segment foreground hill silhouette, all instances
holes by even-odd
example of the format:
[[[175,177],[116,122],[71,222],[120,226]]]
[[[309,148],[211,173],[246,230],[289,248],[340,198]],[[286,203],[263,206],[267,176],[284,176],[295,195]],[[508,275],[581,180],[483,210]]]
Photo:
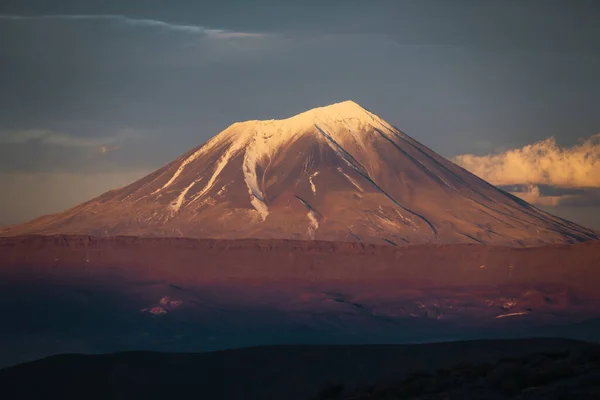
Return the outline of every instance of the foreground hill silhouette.
[[[114,399],[203,398],[214,399],[286,399],[290,400],[327,399],[431,399],[436,398],[465,399],[512,399],[524,393],[537,399],[558,399],[561,394],[570,399],[597,399],[600,371],[599,347],[582,342],[554,339],[527,339],[438,343],[415,345],[329,346],[271,346],[198,354],[180,354],[135,352],[98,355],[60,355],[0,371],[0,385],[9,398]]]
[[[441,368],[434,372],[424,370],[415,372],[391,385],[373,385],[355,390],[346,390],[343,384],[327,384],[314,399],[319,400],[333,399],[358,400],[411,399],[429,400],[440,399],[456,400],[469,399],[536,399],[540,400],[567,399],[594,400],[600,398],[600,347],[596,346],[576,351],[562,351],[555,349],[549,352],[502,359],[496,362],[457,364],[450,368]]]
[[[28,234],[80,234],[100,236],[159,236],[232,239],[251,238],[347,241],[394,245],[429,243],[477,243],[518,246],[579,242],[599,238],[596,232],[547,213],[491,185],[442,157],[374,114],[350,100],[324,107],[313,109],[284,120],[250,121],[235,123],[204,144],[191,150],[157,171],[125,187],[113,190],[69,210],[1,230],[0,235],[13,236]]]

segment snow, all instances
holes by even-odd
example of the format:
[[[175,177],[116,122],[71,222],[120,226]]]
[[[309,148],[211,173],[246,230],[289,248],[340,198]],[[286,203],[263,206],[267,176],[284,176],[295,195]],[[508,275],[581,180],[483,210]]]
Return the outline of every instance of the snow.
[[[312,124],[318,124],[326,128],[331,128],[339,125],[340,121],[348,126],[349,130],[345,133],[355,137],[358,143],[362,144],[362,137],[355,135],[361,130],[356,128],[374,125],[384,129],[393,128],[386,122],[377,116],[371,113],[353,101],[345,101],[312,109],[297,115],[287,120],[291,125],[297,128],[302,128]]]
[[[320,214],[299,208],[299,216],[304,236],[308,225],[321,234],[341,239],[355,223],[365,241],[384,237],[379,233],[385,228],[390,239],[414,243],[429,242],[467,241],[456,229],[464,225],[470,241],[477,240],[478,227],[490,225],[495,237],[488,240],[493,244],[514,245],[521,239],[524,245],[535,244],[528,234],[540,232],[538,242],[564,242],[567,236],[576,234],[586,238],[596,238],[596,234],[581,227],[525,206],[505,196],[490,185],[454,165],[353,102],[344,102],[308,111],[288,119],[234,123],[205,144],[184,154],[168,165],[133,185],[107,193],[100,201],[94,200],[50,219],[46,218],[21,228],[0,229],[1,235],[67,229],[96,230],[104,234],[167,235],[198,232],[208,236],[224,228],[222,220],[230,215],[248,221],[235,235],[271,235],[277,230],[286,237],[296,228],[276,223],[283,220],[286,212],[295,213],[298,209],[285,209],[284,199],[296,190],[303,190],[302,195],[328,215],[329,225]],[[330,191],[326,181],[331,173],[344,187],[340,190]],[[385,208],[384,221],[372,216],[373,208],[380,204]],[[402,187],[411,183],[424,187],[413,195]],[[505,264],[503,273],[512,279],[516,268]],[[334,207],[340,200],[352,202],[353,209]],[[262,221],[280,211],[281,217],[259,227]],[[435,224],[441,227],[448,226],[437,238]],[[458,192],[452,193],[443,186],[456,186]],[[443,203],[444,194],[452,198],[451,204]],[[411,169],[403,175],[400,170],[405,165]],[[396,151],[386,139],[398,146]],[[193,208],[198,212],[182,212]],[[393,221],[396,227],[387,230]],[[339,166],[339,175],[333,169]]]
[[[232,157],[239,153],[242,148],[242,144],[238,141],[231,144],[230,146],[224,154],[219,160],[215,169],[211,177],[206,185],[194,198],[190,203],[200,198],[210,190],[214,185],[218,177],[222,171],[228,163]]]
[[[233,131],[237,123],[232,125],[214,137],[182,161],[178,168],[168,181],[160,188],[151,193],[151,195],[158,193],[171,185],[181,174],[184,170],[186,166],[195,161],[212,150],[218,145],[231,139]]]
[[[313,194],[316,194],[316,187],[314,183],[313,178],[317,176],[318,175],[320,171],[318,171],[314,173],[309,177],[309,180]]]
[[[364,188],[363,190],[358,183],[348,175],[345,173],[341,167],[337,167],[338,171],[344,175],[347,180],[361,192],[364,192]]]
[[[171,210],[175,212],[179,211],[189,190],[198,182],[200,178],[199,178],[195,180],[184,189],[179,195],[175,201],[175,202],[171,203],[170,206]]]
[[[228,184],[225,185],[224,184],[218,192],[217,191],[217,196],[220,196],[227,191],[227,187],[230,185]]]
[[[259,212],[263,221],[265,220],[269,213],[268,207],[264,201],[252,195],[251,199],[251,203],[254,208]]]
[[[270,215],[263,186],[263,177],[257,172],[267,170],[272,159],[280,151],[284,151],[298,138],[312,132],[325,138],[327,143],[346,163],[349,167],[355,170],[378,190],[403,210],[415,215],[424,220],[431,228],[435,236],[436,231],[432,224],[423,217],[404,207],[374,182],[366,168],[350,153],[346,149],[345,145],[354,144],[366,151],[370,161],[370,156],[365,146],[365,139],[378,131],[397,131],[391,125],[352,101],[346,101],[323,107],[315,108],[289,118],[280,120],[250,121],[236,123],[230,126],[183,160],[169,180],[152,194],[158,193],[173,184],[181,175],[186,167],[214,149],[227,146],[225,153],[219,160],[214,171],[205,187],[193,198],[192,202],[204,196],[214,185],[225,167],[236,154],[244,153],[242,169],[251,204],[264,220]],[[198,182],[194,181],[184,189],[170,206],[172,210],[178,211],[182,206],[188,191]],[[313,179],[319,172],[315,172],[309,177],[312,193],[317,193]],[[342,172],[349,181],[360,191],[364,191],[360,185],[346,174]]]
[[[247,147],[243,162],[244,179],[250,195],[252,205],[260,214],[264,222],[269,213],[268,208],[265,202],[260,186],[257,174],[257,167],[264,150],[264,148],[260,146],[266,142],[264,141],[257,140],[255,136],[249,146]]]
[[[310,224],[308,230],[309,236],[313,239],[316,232],[319,227],[318,215],[315,211],[311,209],[307,214],[308,220],[309,218]]]
[[[319,220],[320,216],[319,213],[314,210],[311,205],[299,196],[294,196],[308,209],[307,215],[309,222],[308,233],[312,240],[313,239],[317,229],[319,228]]]
[[[342,145],[335,140],[332,135],[327,132],[318,125],[315,124],[315,127],[321,135],[327,139],[327,142],[331,149],[337,154],[345,161],[348,166],[354,169],[366,178],[370,179],[369,175],[365,168],[356,161],[353,156],[344,149]]]
[[[522,312],[516,312],[504,314],[497,315],[495,318],[497,319],[502,318],[515,316],[519,316],[528,314],[529,313],[524,311]]]
[[[329,138],[341,148],[343,143],[349,139],[355,141],[360,147],[364,148],[364,136],[372,134],[370,127],[374,126],[383,129],[394,129],[388,123],[351,101],[345,101],[327,106],[312,109],[286,119],[274,120],[255,120],[237,123],[225,130],[235,133],[232,137],[248,145],[247,152],[253,152],[252,157],[257,160],[261,160],[265,156],[269,159],[285,144],[296,139],[301,135],[318,128],[328,132]],[[339,129],[341,122],[349,129]]]
[[[340,122],[347,122],[348,126],[354,128],[359,124],[365,125],[370,124],[374,124],[385,129],[393,128],[388,123],[365,109],[353,101],[345,101],[321,107],[314,108],[286,119],[275,120],[275,119],[261,121],[255,120],[238,123],[238,126],[251,125],[255,126],[258,124],[265,126],[280,127],[285,128],[285,133],[289,134],[303,130],[317,123],[319,123],[326,127],[336,125]]]
[[[228,149],[220,159],[206,186],[194,197],[190,203],[204,196],[214,185],[224,168],[235,155],[244,151],[243,171],[252,206],[259,212],[264,220],[269,212],[257,173],[257,167],[261,165],[263,172],[275,153],[287,144],[308,131],[312,130],[317,122],[332,130],[333,134],[328,136],[332,148],[353,168],[358,170],[361,174],[368,175],[362,166],[356,162],[337,140],[344,141],[349,137],[364,148],[364,142],[360,134],[367,131],[359,128],[372,124],[386,129],[390,128],[389,124],[352,101],[346,101],[323,107],[315,108],[289,118],[280,120],[250,121],[234,123],[183,160],[168,181],[158,189],[151,193],[153,196],[172,185],[189,165],[220,145],[229,145]],[[169,205],[174,212],[181,209],[188,191],[198,182],[199,178],[183,189],[174,202]],[[313,193],[317,193],[313,178],[318,175],[318,171],[309,178]],[[342,132],[338,129],[332,129],[342,122],[349,128]],[[354,181],[354,185],[362,191]]]
[[[395,210],[397,215],[401,218],[401,220],[405,222],[407,224],[411,225],[414,229],[416,232],[416,226],[414,222],[410,219],[404,216],[399,210]]]
[[[200,155],[204,153],[202,148],[195,152],[190,156],[188,157],[181,163],[179,167],[168,181],[160,188],[154,191],[152,194],[155,194],[163,190],[171,185],[181,174],[187,165],[197,159]]]

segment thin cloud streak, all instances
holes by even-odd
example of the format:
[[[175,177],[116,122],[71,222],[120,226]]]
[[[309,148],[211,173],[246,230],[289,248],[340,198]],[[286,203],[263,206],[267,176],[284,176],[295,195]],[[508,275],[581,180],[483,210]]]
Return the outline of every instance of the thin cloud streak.
[[[103,146],[109,146],[122,138],[108,137],[104,138],[98,137],[91,138],[71,136],[63,133],[50,130],[32,129],[34,130],[23,130],[8,132],[0,132],[0,143],[11,144],[25,144],[34,142],[52,146],[82,148],[100,148]]]
[[[170,23],[158,20],[142,19],[133,18],[121,15],[113,15],[109,14],[97,15],[67,15],[58,14],[54,15],[27,16],[13,15],[0,15],[0,21],[41,21],[45,20],[66,21],[106,21],[118,23],[132,27],[147,28],[155,28],[170,31],[211,37],[217,39],[259,38],[269,36],[270,34],[231,31],[220,29],[212,29],[201,26]]]

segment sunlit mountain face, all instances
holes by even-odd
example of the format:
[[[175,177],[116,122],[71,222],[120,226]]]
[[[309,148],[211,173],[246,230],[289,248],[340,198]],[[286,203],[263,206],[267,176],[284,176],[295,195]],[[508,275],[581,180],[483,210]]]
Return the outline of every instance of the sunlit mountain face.
[[[0,234],[7,237],[28,234],[82,234],[98,236],[124,235],[238,239],[247,238],[317,240],[358,242],[388,245],[471,243],[517,246],[575,243],[598,238],[594,231],[549,214],[508,193],[493,186],[435,153],[374,114],[351,100],[304,112],[284,120],[247,121],[233,124],[204,144],[191,150],[157,171],[125,187],[111,191],[62,213],[42,217],[24,224],[3,229]]]

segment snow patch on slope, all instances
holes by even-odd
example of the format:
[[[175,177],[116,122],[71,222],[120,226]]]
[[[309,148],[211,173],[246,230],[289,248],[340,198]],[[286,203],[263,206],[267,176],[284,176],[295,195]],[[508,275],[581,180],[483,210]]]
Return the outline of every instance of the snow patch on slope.
[[[201,178],[199,178],[195,180],[182,191],[174,202],[169,205],[170,209],[174,212],[175,212],[179,211],[185,199],[185,197],[189,191],[200,179]]]
[[[509,317],[525,315],[529,313],[525,311],[520,311],[522,312],[516,312],[504,314],[497,315],[495,318],[497,319]]]
[[[169,180],[160,188],[151,193],[151,195],[155,194],[165,189],[171,185],[181,174],[184,170],[186,166],[190,163],[194,161],[207,151],[204,146],[198,150],[184,160]]]
[[[215,169],[212,175],[207,184],[194,198],[190,203],[200,198],[210,190],[214,185],[218,177],[230,160],[233,157],[241,151],[245,143],[240,140],[232,143],[227,150],[219,160]]]
[[[231,183],[229,183],[221,187],[221,189],[217,192],[217,196],[221,196],[222,195],[227,191],[228,187]]]
[[[341,167],[338,167],[337,170],[354,186],[361,192],[364,192],[364,190],[358,183],[347,174],[345,173]]]
[[[251,204],[260,214],[264,222],[269,213],[268,207],[265,201],[261,190],[257,173],[257,167],[262,153],[255,149],[257,143],[256,138],[254,138],[246,151],[243,162],[243,167],[244,179],[248,189],[251,199]]]
[[[321,217],[319,213],[314,210],[310,204],[300,197],[296,195],[296,198],[308,209],[307,215],[309,222],[308,233],[311,239],[314,239],[315,234],[319,227],[319,221]]]
[[[314,173],[309,177],[309,180],[313,194],[316,194],[316,187],[314,183],[313,178],[314,178],[318,175],[320,171],[318,171]]]
[[[268,165],[277,151],[285,147],[284,143],[292,141],[304,132],[293,125],[293,117],[287,120],[277,121],[250,121],[238,124],[238,130],[243,139],[241,139],[246,147],[243,163],[243,169],[244,177],[251,199],[251,204],[260,214],[263,220],[268,216],[269,212],[262,186],[262,176],[259,178],[257,170],[259,167],[264,172],[268,167]]]
[[[151,195],[158,193],[167,188],[180,176],[186,167],[186,166],[208,153],[218,145],[227,141],[227,140],[231,140],[232,134],[238,124],[236,123],[230,126],[207,142],[196,151],[182,161],[178,168],[168,181],[163,186],[151,193]]]
[[[414,231],[416,232],[416,226],[414,222],[410,219],[406,217],[398,210],[396,210],[396,213],[403,222],[408,225],[412,226]]]
[[[318,216],[314,210],[308,210],[310,211],[306,214],[310,222],[308,232],[311,239],[315,239],[314,238],[316,232],[319,227],[319,223]]]

